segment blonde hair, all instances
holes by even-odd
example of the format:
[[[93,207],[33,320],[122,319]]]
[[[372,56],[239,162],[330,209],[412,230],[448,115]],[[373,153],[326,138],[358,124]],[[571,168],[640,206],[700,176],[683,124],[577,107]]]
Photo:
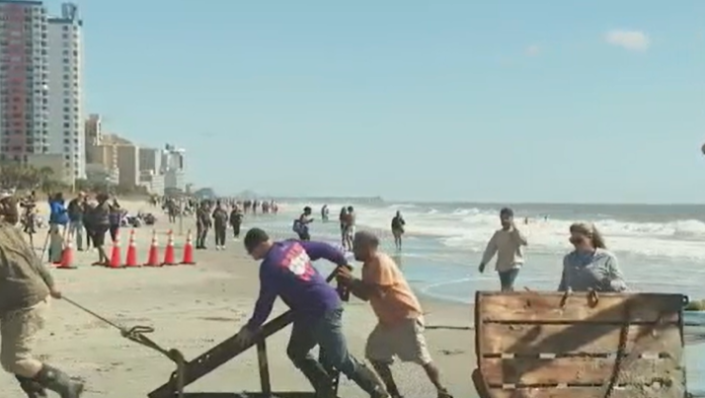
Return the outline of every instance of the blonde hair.
[[[604,238],[594,225],[590,223],[584,223],[580,222],[578,223],[574,223],[570,226],[569,231],[573,233],[582,235],[589,239],[594,247],[597,248],[606,249]]]

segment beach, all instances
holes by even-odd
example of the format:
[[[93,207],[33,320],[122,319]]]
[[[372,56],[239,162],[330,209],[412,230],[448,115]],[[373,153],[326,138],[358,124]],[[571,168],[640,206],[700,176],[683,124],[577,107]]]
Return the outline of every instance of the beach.
[[[166,266],[161,268],[111,269],[89,266],[96,258],[96,252],[76,252],[77,269],[52,271],[66,297],[123,326],[147,325],[156,328],[149,336],[165,348],[179,348],[189,361],[237,332],[250,316],[258,291],[257,263],[247,256],[241,244],[228,238],[227,251],[212,250],[212,231],[209,240],[211,249],[195,251],[197,265]],[[495,208],[440,208],[387,204],[379,205],[357,205],[360,226],[376,231],[383,239],[384,249],[392,254],[419,295],[425,311],[428,345],[449,389],[457,397],[477,397],[469,376],[475,365],[472,296],[477,289],[490,290],[499,288],[495,272],[477,273],[476,266],[484,246],[483,240],[497,227]],[[702,263],[698,220],[678,220],[679,215],[644,221],[619,220],[618,215],[581,213],[561,215],[554,208],[550,219],[541,218],[546,209],[530,210],[519,208],[517,214],[532,218],[526,226],[518,225],[529,235],[528,262],[517,283],[535,290],[555,290],[560,261],[566,247],[562,234],[572,220],[594,219],[608,230],[607,238],[614,246],[629,282],[639,290],[686,293],[698,299]],[[143,397],[166,381],[175,366],[162,355],[123,338],[117,330],[61,300],[55,300],[45,329],[41,332],[36,351],[41,358],[87,381],[87,397]],[[258,362],[253,348],[185,389],[191,392],[226,392],[259,391]],[[276,391],[311,391],[309,384],[285,356],[288,328],[267,340],[272,387]],[[353,298],[345,307],[344,326],[351,352],[362,360],[365,341],[376,320],[368,305]],[[246,216],[243,231],[256,225],[264,228],[276,238],[292,238],[291,223],[303,204],[282,204],[280,215]],[[169,226],[164,215],[142,202],[121,202],[130,212],[153,211],[159,218],[156,228],[162,256],[169,228],[174,230],[177,261],[181,256],[188,229],[196,230],[191,218]],[[688,345],[686,355],[690,391],[703,390],[702,375],[705,371],[701,358],[705,355],[701,327],[686,327]],[[409,398],[434,396],[434,391],[420,367],[398,363],[393,368],[403,393]],[[403,253],[396,253],[385,227],[395,208],[403,208],[409,228]],[[338,245],[337,218],[333,214],[330,222],[313,224],[313,238]],[[145,262],[152,232],[151,226],[134,229],[139,262]],[[0,378],[0,397],[22,396],[15,381],[4,372]],[[343,377],[340,394],[344,397],[365,397],[362,392]],[[322,274],[330,273],[332,265],[320,261],[315,264]],[[672,276],[668,267],[677,266],[691,277]],[[270,319],[287,310],[279,300]],[[121,231],[123,259],[129,230]],[[36,241],[41,241],[46,230],[41,230]],[[668,242],[678,250],[669,249]]]
[[[250,316],[258,292],[257,263],[247,257],[240,243],[229,240],[226,251],[196,250],[196,265],[167,266],[159,268],[111,269],[89,266],[96,258],[96,252],[76,252],[75,270],[54,270],[53,274],[65,296],[116,323],[125,326],[146,325],[156,328],[150,337],[166,348],[177,348],[185,354],[187,360],[195,357],[238,331]],[[46,327],[38,337],[36,353],[43,359],[86,381],[88,390],[83,396],[114,398],[143,397],[166,381],[174,368],[174,364],[160,354],[123,338],[117,330],[61,300],[54,300]],[[456,397],[475,397],[469,375],[475,362],[472,330],[427,330],[429,346],[447,384]],[[251,349],[187,388],[191,392],[227,392],[260,391],[256,350]],[[273,389],[277,391],[311,391],[310,386],[284,354],[289,332],[285,329],[268,340],[269,365]],[[375,317],[367,304],[352,299],[345,307],[344,326],[351,352],[362,360],[365,340],[375,323]],[[423,303],[428,326],[470,326],[471,306],[424,298]],[[409,397],[433,396],[434,392],[420,367],[401,363],[393,368],[401,389]],[[195,229],[192,220],[184,220],[183,235],[178,236],[179,226],[165,224],[166,217],[160,214],[157,228],[162,255],[168,228],[175,228],[176,255],[179,260],[187,229]],[[139,261],[146,261],[152,228],[135,229]],[[14,380],[4,372],[0,378],[0,397],[23,396]],[[365,397],[363,392],[343,377],[339,395],[347,397]],[[147,206],[140,203],[123,203],[123,207],[147,210]],[[285,311],[285,306],[278,300],[271,318]],[[124,257],[127,235],[124,229],[121,233]],[[245,228],[258,224],[256,219],[246,221]],[[320,266],[325,274],[329,267]]]

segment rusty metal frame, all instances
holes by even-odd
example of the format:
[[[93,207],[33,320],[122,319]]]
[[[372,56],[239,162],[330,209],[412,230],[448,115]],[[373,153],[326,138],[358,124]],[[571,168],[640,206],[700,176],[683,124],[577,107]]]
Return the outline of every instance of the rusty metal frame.
[[[241,345],[237,340],[237,334],[233,335],[192,360],[183,363],[171,375],[168,381],[148,394],[148,398],[280,398],[315,398],[316,394],[312,392],[272,392],[266,347],[266,339],[285,328],[293,322],[293,312],[290,310],[265,324],[248,344]],[[203,392],[178,394],[186,387],[254,346],[257,346],[261,392],[225,393],[211,393]],[[332,376],[335,394],[337,395],[339,380],[339,372],[336,371]],[[326,279],[327,283],[333,280],[337,271],[337,267]]]

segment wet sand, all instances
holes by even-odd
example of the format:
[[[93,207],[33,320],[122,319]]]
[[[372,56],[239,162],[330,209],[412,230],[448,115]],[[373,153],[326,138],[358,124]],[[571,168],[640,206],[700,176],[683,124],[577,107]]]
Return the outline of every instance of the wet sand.
[[[55,270],[54,274],[65,296],[124,326],[147,325],[157,329],[150,337],[166,348],[178,348],[191,359],[237,332],[250,316],[258,291],[257,264],[246,256],[240,244],[229,239],[226,251],[196,250],[197,265],[113,270],[89,266],[97,257],[95,252],[76,252],[76,270]],[[38,338],[36,352],[43,360],[87,381],[86,397],[124,398],[141,397],[165,382],[175,366],[160,354],[122,338],[118,331],[64,301],[52,302],[53,307],[45,329]],[[469,330],[428,329],[427,336],[431,352],[442,372],[444,380],[456,397],[476,397],[469,377],[475,362],[473,332]],[[260,391],[256,353],[252,349],[188,387],[187,391],[231,392]],[[289,333],[286,329],[268,340],[270,371],[273,388],[277,391],[311,391],[308,384],[284,354]],[[376,322],[368,304],[353,300],[346,305],[344,324],[351,352],[361,358],[366,337]],[[472,309],[468,306],[445,303],[423,298],[428,326],[470,326]],[[393,367],[403,393],[409,398],[435,396],[421,368],[400,363]],[[152,229],[144,227],[136,230],[139,262],[146,261]],[[23,397],[16,382],[5,372],[0,377],[0,397]],[[340,395],[344,397],[365,397],[363,393],[343,377]],[[161,256],[166,240],[166,216],[159,215],[158,231]],[[177,260],[181,258],[181,248],[186,236],[175,236]],[[133,210],[149,208],[142,203],[122,203]],[[281,302],[277,302],[272,318],[287,309]],[[125,252],[127,234],[123,231],[123,259]],[[184,221],[184,232],[193,226],[192,222]],[[42,239],[47,230],[41,230],[37,236]]]

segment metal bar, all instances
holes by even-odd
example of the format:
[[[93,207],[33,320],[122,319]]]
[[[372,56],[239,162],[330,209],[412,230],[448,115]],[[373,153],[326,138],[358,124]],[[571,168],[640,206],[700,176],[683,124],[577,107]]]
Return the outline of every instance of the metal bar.
[[[260,379],[261,385],[261,391],[266,394],[271,394],[270,374],[269,373],[267,354],[266,347],[266,339],[261,339],[257,341],[257,352],[258,358]]]
[[[186,363],[183,369],[183,385],[187,386],[204,376],[255,345],[258,340],[263,340],[286,327],[293,322],[293,312],[290,310],[272,320],[264,325],[248,344],[240,345],[236,339],[237,334],[230,337],[194,359]],[[174,371],[167,382],[148,394],[148,398],[172,398],[177,389],[176,383],[177,379],[177,375]],[[337,272],[337,268],[325,279],[328,283],[334,278]]]

